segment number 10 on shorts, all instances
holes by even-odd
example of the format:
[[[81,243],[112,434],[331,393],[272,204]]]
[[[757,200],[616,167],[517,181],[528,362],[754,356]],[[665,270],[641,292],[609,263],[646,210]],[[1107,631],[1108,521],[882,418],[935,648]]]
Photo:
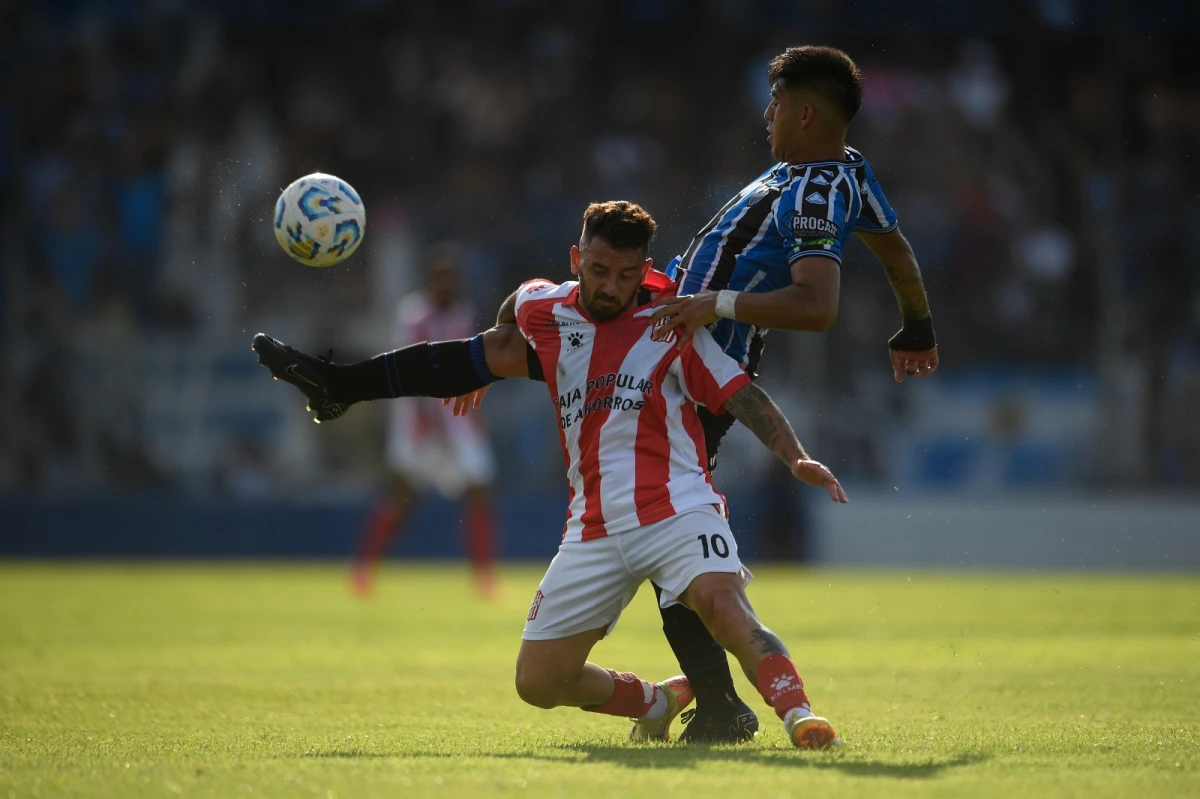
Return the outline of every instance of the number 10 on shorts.
[[[710,552],[720,558],[726,558],[729,554],[729,549],[728,544],[722,535],[718,534],[706,535],[702,534],[697,537],[701,544],[704,559],[710,559]]]

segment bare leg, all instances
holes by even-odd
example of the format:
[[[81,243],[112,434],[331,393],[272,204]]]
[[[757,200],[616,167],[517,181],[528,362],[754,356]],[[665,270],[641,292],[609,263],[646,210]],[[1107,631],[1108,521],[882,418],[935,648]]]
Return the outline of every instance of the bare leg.
[[[517,661],[516,686],[519,695],[528,704],[547,709],[562,706],[575,706],[588,711],[629,718],[647,717],[656,706],[660,715],[665,712],[669,699],[658,687],[629,673],[619,673],[585,661],[592,647],[605,633],[600,629],[557,640],[547,641],[524,640]]]
[[[374,571],[388,549],[401,534],[412,509],[416,495],[410,483],[402,476],[398,474],[394,476],[392,497],[375,508],[372,512],[362,536],[352,572],[352,579],[356,592],[362,595],[369,594],[373,586]]]
[[[684,593],[683,600],[696,611],[716,640],[737,659],[747,677],[782,719],[792,708],[810,708],[800,677],[783,642],[758,620],[746,595],[740,578],[737,574],[709,573],[696,578]]]
[[[736,658],[752,683],[755,671],[763,658],[772,654],[789,655],[788,650],[781,640],[759,621],[745,593],[740,577],[735,574],[711,573],[702,575],[692,582],[683,597],[684,602],[695,610],[718,642]]]
[[[606,670],[585,660],[594,646],[603,636],[605,630],[599,629],[556,640],[523,640],[516,664],[516,689],[522,699],[529,704],[546,709],[553,707],[599,705],[611,698],[613,691],[613,679]]]
[[[495,542],[495,527],[490,494],[486,484],[467,487],[464,498],[465,517],[463,521],[467,554],[480,592],[486,599],[494,596],[496,579],[494,566]]]

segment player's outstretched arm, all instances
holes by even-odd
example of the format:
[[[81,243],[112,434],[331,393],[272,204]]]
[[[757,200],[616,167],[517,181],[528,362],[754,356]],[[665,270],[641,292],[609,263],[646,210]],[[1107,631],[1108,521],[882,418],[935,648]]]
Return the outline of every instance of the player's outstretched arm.
[[[516,323],[516,291],[502,303],[497,315],[495,326],[482,334],[486,363],[489,371],[498,377],[530,377],[529,348]],[[453,415],[464,416],[481,407],[484,398],[490,388],[490,384],[469,393],[445,399],[444,404],[453,406]]]
[[[787,464],[796,478],[810,485],[826,488],[834,502],[848,503],[848,497],[838,481],[827,467],[810,458],[797,437],[791,425],[765,391],[752,383],[735,392],[725,403],[724,408],[744,425],[754,432],[761,442]]]
[[[828,329],[837,319],[840,284],[840,266],[834,258],[817,255],[797,259],[791,266],[792,284],[785,287],[766,292],[705,291],[692,296],[661,298],[654,303],[657,309],[652,318],[653,324],[665,319],[662,332],[678,328],[682,344],[695,330],[724,318],[734,319],[760,328],[820,332]]]
[[[910,245],[897,227],[887,233],[858,233],[859,237],[879,260],[895,295],[902,314],[903,328],[888,342],[895,381],[902,382],[905,375],[921,378],[934,373],[939,364],[936,340],[927,296],[918,264]]]
[[[421,342],[353,364],[334,364],[329,357],[314,358],[261,333],[256,335],[252,346],[262,364],[269,368],[273,376],[296,387],[309,399],[308,408],[319,422],[337,419],[352,405],[358,402],[412,396],[451,398],[472,394],[505,377],[530,376],[527,346],[515,324],[506,322],[466,340],[430,342]],[[501,318],[509,318],[502,306]]]

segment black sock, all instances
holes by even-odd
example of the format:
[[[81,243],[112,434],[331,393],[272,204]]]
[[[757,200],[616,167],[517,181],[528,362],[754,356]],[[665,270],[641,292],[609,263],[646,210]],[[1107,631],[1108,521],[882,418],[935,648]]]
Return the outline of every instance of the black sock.
[[[698,710],[702,705],[717,708],[741,702],[734,686],[726,652],[713,638],[696,613],[681,604],[659,609],[663,620],[663,631],[695,694]],[[655,585],[656,596],[661,596],[661,588]]]
[[[354,364],[333,366],[329,385],[330,399],[342,402],[355,402],[409,396],[422,396],[444,398],[455,397],[472,392],[497,380],[486,365],[482,333],[471,339],[436,342],[421,342]]]

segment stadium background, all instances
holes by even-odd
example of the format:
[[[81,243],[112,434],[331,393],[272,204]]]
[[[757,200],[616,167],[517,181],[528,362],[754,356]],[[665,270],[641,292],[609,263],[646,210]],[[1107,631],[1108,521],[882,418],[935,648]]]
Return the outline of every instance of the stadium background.
[[[335,425],[313,426],[296,392],[268,380],[248,349],[258,329],[310,350],[333,347],[340,361],[388,349],[394,303],[421,282],[419,253],[428,242],[452,238],[467,248],[469,287],[483,326],[508,289],[527,277],[566,275],[566,254],[587,201],[622,198],[644,203],[662,225],[651,255],[664,265],[727,197],[770,163],[764,135],[765,61],[788,44],[828,43],[843,47],[863,66],[867,95],[848,141],[868,156],[918,255],[929,290],[944,364],[934,379],[893,385],[884,348],[899,319],[883,273],[857,241],[845,259],[840,320],[828,334],[770,336],[763,380],[814,452],[845,481],[854,504],[830,510],[793,487],[745,431],[733,436],[718,476],[751,560],[807,556],[822,562],[1077,567],[1200,568],[1200,59],[1194,46],[1197,7],[1181,0],[1130,3],[1053,0],[1008,3],[655,1],[571,4],[525,1],[339,4],[335,26],[326,3],[59,2],[6,2],[0,123],[2,370],[0,413],[0,554],[348,555],[371,495],[382,486],[383,405],[359,406]],[[539,557],[554,551],[562,518],[561,462],[541,386],[509,381],[490,394],[485,413],[499,453],[505,555]],[[338,174],[359,189],[369,210],[366,242],[350,263],[322,272],[297,266],[274,244],[268,215],[280,187],[315,169]],[[431,502],[404,540],[402,554],[456,554],[451,506]]]

